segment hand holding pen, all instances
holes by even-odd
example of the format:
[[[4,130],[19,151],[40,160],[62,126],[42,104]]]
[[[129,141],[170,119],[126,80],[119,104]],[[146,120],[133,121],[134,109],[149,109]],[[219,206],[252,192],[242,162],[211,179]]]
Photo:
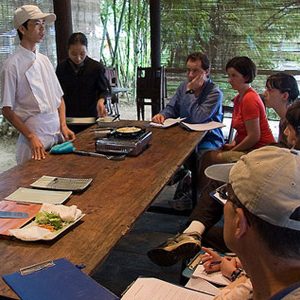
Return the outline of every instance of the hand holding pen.
[[[209,274],[215,272],[220,271],[220,265],[222,261],[222,257],[216,252],[208,248],[204,247],[202,247],[202,251],[203,250],[206,252],[204,256],[203,254],[202,261],[205,271]]]
[[[202,247],[202,248],[206,253],[208,255],[204,255],[202,260],[205,271],[209,274],[214,272],[221,271],[222,275],[228,278],[230,278],[231,274],[238,268],[242,267],[240,262],[238,258],[236,257],[221,257],[219,254],[212,250],[208,248]]]

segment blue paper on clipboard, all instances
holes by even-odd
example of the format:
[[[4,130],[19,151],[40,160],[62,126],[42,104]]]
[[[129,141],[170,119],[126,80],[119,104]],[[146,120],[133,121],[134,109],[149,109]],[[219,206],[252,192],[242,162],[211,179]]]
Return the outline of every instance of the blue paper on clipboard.
[[[42,264],[21,269],[22,271],[9,274],[2,276],[4,280],[15,292],[21,299],[28,300],[51,300],[55,299],[74,300],[101,300],[115,300],[119,299],[118,297],[95,281],[66,259],[63,258],[48,262],[41,267]]]

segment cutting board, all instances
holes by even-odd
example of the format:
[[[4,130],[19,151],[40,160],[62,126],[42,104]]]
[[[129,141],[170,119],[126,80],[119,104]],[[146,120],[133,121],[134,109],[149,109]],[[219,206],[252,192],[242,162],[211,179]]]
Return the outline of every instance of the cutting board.
[[[41,207],[41,204],[29,203],[21,203],[13,201],[7,201],[4,200],[0,201],[0,210],[7,211],[15,211],[28,213],[29,217],[22,219],[10,219],[0,218],[0,235],[5,235],[10,236],[9,229],[13,229],[20,228],[28,222],[35,217],[35,216],[39,211]]]

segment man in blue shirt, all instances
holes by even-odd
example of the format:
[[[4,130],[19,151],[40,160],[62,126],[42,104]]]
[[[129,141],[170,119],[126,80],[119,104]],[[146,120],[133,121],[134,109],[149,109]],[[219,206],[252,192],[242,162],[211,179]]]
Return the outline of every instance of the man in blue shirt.
[[[185,122],[190,123],[206,123],[212,121],[222,122],[222,102],[223,96],[220,90],[212,81],[209,76],[210,70],[210,62],[208,58],[204,53],[196,52],[189,55],[186,60],[187,72],[187,80],[181,83],[176,92],[176,93],[164,109],[158,114],[153,117],[152,121],[158,123],[163,123],[165,119],[169,118],[186,117]],[[199,145],[197,150],[206,149],[216,149],[221,147],[224,143],[222,131],[218,128],[207,133]]]

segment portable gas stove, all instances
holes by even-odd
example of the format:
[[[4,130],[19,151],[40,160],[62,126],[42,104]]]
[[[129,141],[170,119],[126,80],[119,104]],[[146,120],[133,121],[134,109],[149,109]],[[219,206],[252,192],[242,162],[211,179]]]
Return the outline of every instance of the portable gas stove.
[[[116,154],[118,155],[125,154],[129,156],[136,156],[138,155],[147,148],[150,141],[152,137],[152,132],[144,130],[134,136],[129,135],[127,136],[119,136],[113,133],[109,136],[105,138],[97,139],[95,144],[96,152],[105,153]]]

